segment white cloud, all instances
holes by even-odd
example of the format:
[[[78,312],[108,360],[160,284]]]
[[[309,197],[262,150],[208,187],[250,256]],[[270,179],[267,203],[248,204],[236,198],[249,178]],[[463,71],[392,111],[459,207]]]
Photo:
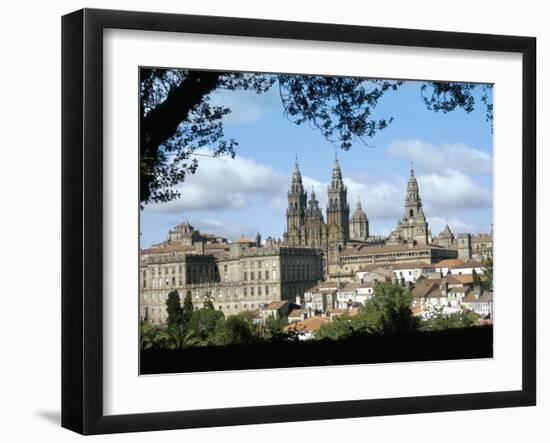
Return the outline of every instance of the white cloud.
[[[205,219],[198,222],[194,227],[203,233],[214,233],[225,237],[231,240],[236,240],[243,236],[250,238],[255,238],[256,233],[260,230],[257,226],[250,225],[248,220],[243,221],[243,223],[225,222],[218,220]]]
[[[198,228],[207,232],[216,232],[234,239],[243,234],[250,236],[258,231],[265,232],[277,225],[282,232],[285,221],[285,210],[287,206],[287,193],[290,182],[290,174],[281,172],[251,159],[237,156],[234,160],[227,157],[221,158],[201,157],[197,172],[177,187],[183,197],[167,203],[147,205],[147,210],[166,212],[181,215],[196,211],[201,221],[196,223]],[[417,175],[424,209],[434,236],[439,232],[447,221],[454,232],[469,231],[480,228],[477,223],[478,217],[492,207],[492,192],[474,181],[471,177],[454,169],[447,168],[437,172]],[[369,218],[373,234],[387,234],[403,214],[407,177],[395,176],[376,178],[369,176],[343,177],[348,190],[348,203],[353,214],[357,197],[361,199],[362,205]],[[312,186],[325,215],[328,183],[303,175],[304,186],[310,198]],[[203,155],[209,151],[202,150]]]
[[[146,205],[148,210],[178,213],[184,211],[213,210],[238,209],[246,207],[254,196],[260,196],[270,203],[284,195],[288,179],[282,174],[275,171],[270,167],[259,163],[252,159],[237,156],[233,159],[229,157],[200,157],[199,166],[195,174],[188,176],[184,182],[174,188],[181,193],[181,198],[166,203]],[[196,153],[209,154],[209,150],[200,150]]]
[[[388,147],[388,153],[393,156],[413,161],[416,168],[424,172],[440,172],[450,167],[458,171],[465,173],[492,173],[492,156],[487,152],[472,148],[462,143],[434,145],[413,139],[408,140],[399,140],[391,143]]]
[[[436,216],[447,214],[455,214],[460,211],[466,211],[481,208],[488,208],[492,207],[492,194],[490,190],[482,187],[476,183],[468,176],[453,169],[447,169],[441,173],[436,173],[417,176],[426,215]]]
[[[248,124],[253,123],[260,119],[263,115],[273,109],[277,104],[276,98],[272,91],[259,94],[253,91],[245,91],[217,90],[210,95],[211,99],[211,104],[227,107],[232,111],[224,117],[224,122],[229,124],[234,123],[240,124],[243,123]]]

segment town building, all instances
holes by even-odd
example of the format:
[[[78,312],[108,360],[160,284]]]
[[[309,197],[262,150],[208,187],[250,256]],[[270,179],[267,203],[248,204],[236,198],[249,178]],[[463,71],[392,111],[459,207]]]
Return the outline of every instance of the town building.
[[[180,244],[174,239],[140,252],[140,292],[141,300],[140,313],[141,319],[150,321],[154,324],[163,324],[166,319],[166,300],[170,292],[177,290],[181,300],[189,293],[195,307],[201,308],[207,300],[212,302],[215,308],[227,315],[267,307],[272,301],[284,301],[295,302],[306,290],[323,278],[323,261],[321,251],[313,248],[276,245],[258,245],[258,241],[243,238],[231,243],[204,243]]]

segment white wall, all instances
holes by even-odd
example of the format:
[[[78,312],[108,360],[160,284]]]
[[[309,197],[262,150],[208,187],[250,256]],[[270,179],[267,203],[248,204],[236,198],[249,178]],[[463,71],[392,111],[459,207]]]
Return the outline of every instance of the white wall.
[[[450,3],[447,9],[441,1],[362,2],[343,0],[338,2],[282,0],[267,2],[223,1],[177,2],[162,0],[60,1],[42,2],[20,1],[4,2],[2,10],[0,83],[2,87],[0,147],[2,156],[0,161],[3,205],[0,219],[2,238],[1,271],[2,323],[2,361],[0,378],[1,434],[3,441],[73,441],[83,438],[59,427],[60,387],[60,15],[84,6],[96,7],[284,19],[412,28],[526,35],[538,36],[538,94],[539,152],[543,145],[544,123],[550,121],[550,111],[543,112],[542,102],[550,103],[549,90],[542,82],[543,77],[550,78],[550,30],[547,25],[548,12],[544,10],[544,2],[534,0],[489,2],[466,0]],[[378,441],[439,442],[443,434],[447,443],[461,442],[475,435],[475,440],[500,441],[547,441],[550,391],[548,382],[539,377],[539,407],[528,408],[405,416],[254,426],[99,437],[93,441],[170,441],[279,442],[287,438],[327,442],[340,440],[343,434]],[[539,375],[545,375],[550,367],[548,346],[544,351],[540,343],[550,339],[550,325],[539,323]],[[539,222],[550,223],[547,202]],[[549,309],[549,301],[539,299],[539,312]],[[540,249],[550,250],[546,234]],[[544,159],[546,171],[550,171],[547,154]],[[543,185],[548,196],[548,178]],[[542,257],[547,267],[550,259]],[[542,166],[539,160],[539,179]]]

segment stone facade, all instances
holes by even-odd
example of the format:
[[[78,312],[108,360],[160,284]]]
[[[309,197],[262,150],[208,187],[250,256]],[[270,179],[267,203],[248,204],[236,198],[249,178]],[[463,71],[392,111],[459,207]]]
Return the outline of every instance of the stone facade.
[[[189,291],[196,309],[202,307],[206,300],[212,301],[214,307],[227,315],[265,307],[272,301],[287,300],[294,302],[307,289],[322,279],[323,271],[322,252],[316,249],[304,247],[291,247],[274,244],[258,246],[258,239],[254,241],[243,238],[233,243],[206,244],[202,243],[189,245],[179,244],[173,240],[142,251],[140,258],[141,319],[157,324],[163,324],[166,319],[166,300],[170,291],[177,290],[181,301]]]
[[[411,164],[409,179],[407,185],[407,192],[405,200],[405,211],[402,219],[398,221],[397,227],[390,235],[387,243],[394,244],[411,243],[424,245],[428,245],[428,224],[423,209],[419,192],[419,187]]]

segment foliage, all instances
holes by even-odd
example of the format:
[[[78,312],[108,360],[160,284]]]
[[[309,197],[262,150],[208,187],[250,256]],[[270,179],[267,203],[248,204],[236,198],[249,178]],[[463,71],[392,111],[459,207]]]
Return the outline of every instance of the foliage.
[[[285,339],[286,335],[284,331],[284,327],[288,324],[288,317],[282,317],[278,318],[274,317],[269,317],[266,321],[264,326],[265,330],[265,338],[272,341],[276,340],[280,340]]]
[[[167,320],[167,324],[170,326],[181,325],[182,321],[182,317],[183,311],[180,302],[179,294],[177,290],[173,290],[168,294],[166,302],[166,307],[168,316]]]
[[[224,318],[224,314],[222,312],[207,308],[203,308],[194,311],[191,316],[188,326],[189,330],[193,331],[195,337],[203,342],[208,342],[209,337],[213,335],[217,324],[219,320]]]
[[[479,319],[479,315],[471,311],[462,311],[455,313],[449,314],[437,313],[424,322],[423,329],[432,330],[441,330],[453,328],[463,328],[475,325]]]
[[[484,289],[489,290],[493,290],[493,257],[494,256],[490,255],[484,260],[483,265],[483,269],[484,277],[483,283],[482,285]]]
[[[412,314],[410,307],[412,300],[412,293],[400,285],[389,282],[376,283],[373,297],[361,308],[356,316],[350,318],[346,315],[333,319],[332,322],[322,325],[315,335],[316,339],[330,339],[335,340],[362,334],[395,334],[411,332],[418,329],[419,322]]]
[[[437,112],[447,113],[455,110],[460,107],[469,114],[474,110],[476,100],[473,93],[480,86],[482,91],[479,100],[485,106],[486,120],[491,123],[492,130],[493,114],[492,91],[493,86],[489,84],[482,85],[478,85],[470,83],[444,82],[427,82],[422,84],[421,89],[422,100],[428,109]]]
[[[481,287],[482,283],[480,277],[474,268],[473,270],[472,268],[472,275],[473,283],[474,287]]]
[[[254,336],[252,326],[246,319],[239,315],[232,315],[228,317],[219,319],[215,328],[213,340],[213,344],[218,345],[243,344],[252,343],[254,340]]]
[[[184,181],[187,175],[194,174],[199,166],[196,150],[207,147],[213,157],[228,156],[234,158],[238,144],[237,140],[225,138],[223,120],[231,111],[229,106],[215,104],[215,93],[220,90],[266,92],[277,83],[285,117],[297,125],[306,123],[320,132],[328,141],[345,150],[349,150],[355,141],[369,146],[366,139],[373,137],[392,122],[393,117],[375,117],[374,113],[377,105],[386,93],[397,90],[404,82],[375,79],[305,75],[238,73],[149,68],[142,68],[140,72],[140,201],[142,205],[151,202],[166,202],[182,196],[173,186]],[[426,82],[421,85],[421,98],[429,110],[446,113],[462,107],[468,113],[474,109],[476,101],[474,90],[479,86],[482,90],[480,101],[486,108],[486,119],[492,123],[492,102],[491,95],[492,85],[479,85],[451,82]]]
[[[161,329],[157,337],[157,341],[160,347],[167,349],[181,349],[187,346],[191,346],[199,344],[199,339],[197,338],[192,330],[188,330],[179,325],[172,325]]]
[[[406,333],[417,329],[418,325],[417,319],[413,316],[410,308],[412,301],[412,295],[410,291],[397,284],[385,282],[376,284],[374,290],[374,296],[361,308],[358,316],[354,318],[355,326],[356,329],[365,329],[368,333],[389,334]]]
[[[140,329],[140,349],[146,350],[159,348],[159,336],[161,332],[161,328],[153,325],[147,321],[141,321],[139,329]]]
[[[212,300],[209,298],[207,298],[204,303],[203,306],[204,309],[208,309],[212,310],[215,309]]]
[[[322,324],[319,330],[315,334],[315,338],[320,340],[325,339],[337,340],[348,337],[352,335],[358,330],[353,327],[355,326],[347,315],[335,318],[329,323]]]
[[[373,119],[372,114],[378,102],[388,90],[396,91],[403,82],[374,79],[367,80],[362,78],[342,77],[279,75],[278,80],[281,99],[284,107],[284,114],[291,121],[299,125],[307,122],[313,127],[321,132],[327,140],[345,150],[350,150],[353,140],[358,140],[365,143],[365,138],[372,138],[378,131],[386,128],[393,118],[385,119]]]
[[[194,310],[194,307],[192,301],[192,296],[191,291],[188,290],[185,295],[182,308],[181,323],[183,325],[187,325],[190,320]]]

